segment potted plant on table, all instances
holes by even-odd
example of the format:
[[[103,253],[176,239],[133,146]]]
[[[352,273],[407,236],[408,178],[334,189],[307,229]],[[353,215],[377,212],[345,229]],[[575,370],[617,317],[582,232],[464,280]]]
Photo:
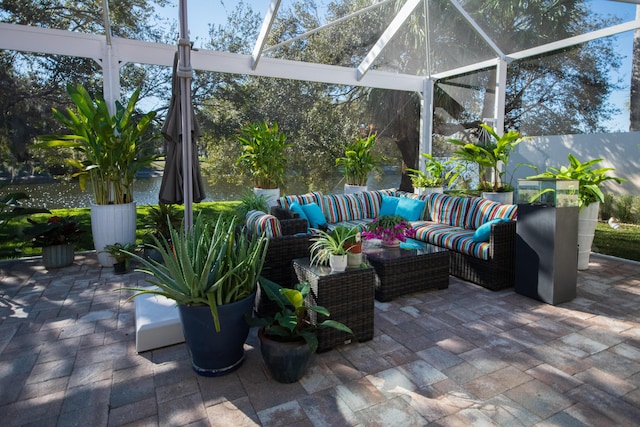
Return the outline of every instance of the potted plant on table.
[[[365,137],[359,135],[350,143],[346,145],[344,156],[336,159],[336,165],[341,171],[345,178],[345,193],[353,193],[367,190],[367,182],[370,172],[379,168],[378,164],[385,159],[375,154],[374,150],[377,134],[372,133]]]
[[[318,346],[318,339],[315,331],[320,328],[332,328],[352,334],[352,330],[342,323],[328,319],[316,324],[311,323],[306,314],[311,311],[329,318],[330,314],[325,307],[306,304],[311,285],[307,282],[298,283],[292,288],[284,288],[273,282],[261,277],[260,282],[261,287],[272,301],[277,303],[279,310],[274,316],[252,319],[252,325],[260,327],[258,334],[263,359],[272,377],[277,381],[284,383],[291,383],[299,380],[307,370],[311,354],[315,352]]]
[[[113,265],[114,269],[114,273],[119,274],[123,274],[129,271],[130,265],[130,254],[136,251],[136,245],[131,243],[121,244],[117,242],[114,244],[105,246],[105,251],[109,253],[116,261]]]
[[[70,149],[79,156],[71,156],[66,162],[77,171],[72,175],[78,178],[82,191],[90,181],[96,203],[91,206],[92,230],[95,248],[102,266],[112,266],[115,261],[104,249],[105,245],[117,243],[134,243],[136,228],[136,207],[133,198],[133,184],[136,174],[141,168],[149,166],[159,155],[154,154],[152,142],[161,136],[157,134],[150,134],[149,130],[156,113],[152,111],[145,114],[139,114],[135,107],[141,90],[136,90],[126,104],[116,101],[115,112],[112,116],[105,100],[98,94],[93,99],[83,85],[69,85],[66,89],[76,107],[75,111],[68,108],[65,113],[53,108],[54,117],[67,129],[67,134],[42,135],[35,147],[42,147]]]
[[[442,193],[445,180],[445,172],[446,168],[445,164],[437,160],[430,153],[422,153],[422,156],[425,157],[425,171],[407,168],[409,174],[414,188],[414,193],[420,195],[435,193]]]
[[[162,263],[147,259],[131,253],[132,257],[143,265],[139,270],[151,276],[149,283],[158,287],[154,289],[132,288],[137,293],[130,298],[148,294],[157,294],[176,301],[182,323],[185,341],[190,352],[193,370],[203,376],[217,376],[229,373],[237,369],[244,359],[244,344],[249,332],[249,326],[245,320],[245,315],[251,313],[254,303],[258,278],[263,266],[266,252],[267,240],[264,236],[248,237],[248,233],[236,232],[237,221],[235,217],[230,219],[221,216],[213,223],[206,222],[202,216],[198,216],[190,230],[170,228],[171,242],[164,238],[156,239],[154,246],[162,256]]]
[[[259,122],[249,123],[243,127],[240,134],[237,138],[243,149],[235,164],[242,166],[241,173],[249,173],[253,179],[254,193],[265,195],[270,206],[275,205],[280,195],[279,186],[283,183],[287,159],[285,150],[292,145],[286,143],[286,135],[280,131],[276,121],[270,125],[265,119]]]
[[[367,240],[379,239],[384,247],[399,247],[401,242],[405,242],[407,238],[411,238],[415,236],[415,230],[411,226],[402,216],[396,215],[384,215],[377,218],[367,226],[367,230],[362,233],[362,237]]]
[[[336,272],[345,271],[348,261],[347,255],[350,250],[347,246],[346,243],[357,235],[359,231],[356,227],[351,228],[343,226],[338,226],[330,231],[314,230],[317,234],[311,238],[312,243],[310,248],[311,258],[311,264],[324,264],[329,263],[331,270]]]
[[[66,217],[52,216],[45,222],[38,222],[30,218],[26,220],[32,225],[24,232],[31,244],[38,247],[42,247],[42,253],[43,265],[47,268],[56,268],[65,266],[73,263],[74,257],[74,244],[78,241],[84,232],[79,226],[73,217]]]
[[[607,173],[614,170],[614,168],[595,168],[594,166],[605,159],[601,158],[583,162],[573,155],[568,154],[569,165],[558,168],[550,167],[543,173],[526,178],[528,179],[547,178],[559,180],[578,180],[578,202],[579,210],[578,233],[578,269],[583,270],[588,268],[591,249],[598,217],[600,203],[604,201],[604,195],[602,191],[602,182],[613,181],[619,184],[625,182],[626,179],[607,175]],[[532,203],[547,191],[554,191],[549,189],[534,196]]]
[[[459,161],[477,163],[480,169],[480,188],[483,197],[506,204],[513,204],[513,187],[504,181],[510,154],[516,146],[528,138],[523,137],[517,131],[511,131],[499,136],[492,127],[482,123],[480,128],[492,137],[491,141],[475,144],[451,138],[446,141],[459,146],[458,150],[454,152],[453,161]],[[462,172],[464,165],[460,166],[452,171],[450,182],[454,182]],[[491,180],[486,179],[489,172]]]

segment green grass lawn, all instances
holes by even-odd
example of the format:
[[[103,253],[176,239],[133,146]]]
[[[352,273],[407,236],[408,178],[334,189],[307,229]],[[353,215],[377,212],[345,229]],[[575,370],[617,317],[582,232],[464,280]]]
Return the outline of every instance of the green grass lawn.
[[[622,224],[618,230],[614,230],[605,223],[598,223],[592,248],[594,252],[632,260],[640,261],[640,225]],[[0,259],[17,258],[21,257],[36,256],[41,254],[41,248],[28,245],[20,236],[22,228],[29,225],[25,218],[11,223],[0,232]],[[90,221],[90,208],[81,208],[79,209],[60,209],[52,210],[53,215],[64,216],[75,216],[85,232],[82,239],[76,246],[76,252],[93,250]],[[229,202],[205,202],[194,205],[194,217],[200,213],[213,218],[221,214],[232,215],[239,201],[231,201]],[[144,219],[148,213],[149,206],[137,206],[137,213],[138,226],[137,231],[137,243],[142,244],[143,238],[148,231],[144,227]],[[49,214],[38,214],[31,217],[36,220],[44,221],[49,218]]]
[[[27,243],[22,235],[22,229],[30,226],[25,217],[19,220],[11,221],[7,227],[0,231],[0,259],[6,259],[41,255],[42,248],[34,247]],[[94,249],[91,232],[90,213],[90,208],[77,208],[73,209],[51,209],[52,215],[75,217],[81,229],[85,231],[81,239],[76,245],[76,252],[86,251]],[[204,202],[194,205],[194,218],[199,214],[214,218],[221,214],[228,215],[233,215],[235,207],[240,203],[237,201],[228,201],[224,202]],[[144,236],[150,231],[145,228],[145,218],[149,211],[149,206],[137,206],[137,224],[136,243],[142,244]],[[50,218],[50,214],[36,214],[29,217],[42,223]],[[183,206],[177,206],[180,210]]]

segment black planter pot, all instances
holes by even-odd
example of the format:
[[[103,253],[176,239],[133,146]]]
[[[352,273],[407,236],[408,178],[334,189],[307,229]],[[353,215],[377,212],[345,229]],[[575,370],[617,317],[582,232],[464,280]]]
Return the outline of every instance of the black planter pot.
[[[264,330],[262,327],[258,332],[258,336],[261,346],[261,353],[266,366],[273,378],[277,381],[283,383],[292,383],[297,381],[304,376],[309,365],[311,355],[311,351],[304,340],[292,342],[281,342],[272,340],[264,335]]]
[[[115,274],[125,274],[128,270],[127,262],[117,262],[113,264]]]
[[[221,305],[217,307],[220,321],[220,332],[216,332],[210,306],[190,306],[180,305],[179,310],[185,341],[191,355],[193,370],[201,376],[221,376],[232,372],[240,367],[244,359],[244,344],[249,334],[249,326],[245,319],[245,314],[250,314],[254,305],[255,293],[244,299],[230,304]]]

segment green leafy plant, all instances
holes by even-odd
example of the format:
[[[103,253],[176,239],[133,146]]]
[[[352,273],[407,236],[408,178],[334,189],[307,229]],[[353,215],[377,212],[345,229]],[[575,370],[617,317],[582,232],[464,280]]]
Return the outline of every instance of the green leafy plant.
[[[377,135],[374,133],[367,136],[366,138],[359,135],[350,143],[345,148],[345,156],[336,159],[336,166],[340,168],[345,178],[346,184],[352,185],[365,186],[370,172],[379,168],[378,164],[384,160],[384,158],[375,154],[373,151],[375,144]]]
[[[626,179],[607,175],[607,172],[615,170],[614,168],[595,168],[593,167],[604,159],[602,158],[594,159],[583,163],[571,154],[568,155],[569,165],[558,168],[550,167],[543,173],[526,178],[531,179],[547,178],[554,179],[575,180],[579,181],[579,207],[587,206],[595,201],[604,202],[604,195],[601,189],[601,184],[606,181],[613,181],[619,184],[626,181]],[[547,192],[554,190],[552,189],[547,189],[533,196],[531,203]]]
[[[116,262],[121,263],[127,262],[132,254],[136,252],[137,246],[133,243],[127,243],[123,244],[119,243],[114,244],[106,245],[104,251],[108,253],[115,258]]]
[[[43,208],[31,208],[22,206],[20,200],[27,200],[30,198],[25,192],[13,192],[0,197],[0,231],[12,220],[33,214],[40,213],[52,213],[48,210]],[[0,188],[6,187],[8,183],[1,183]]]
[[[440,162],[434,158],[430,153],[422,153],[422,156],[426,158],[425,165],[425,172],[415,169],[407,168],[410,177],[414,188],[428,188],[441,187],[444,185],[445,179],[446,162]]]
[[[157,206],[149,206],[147,213],[144,218],[144,228],[151,231],[152,235],[158,237],[162,236],[168,239],[170,238],[170,227],[179,228],[182,221],[182,212],[172,204],[159,203]]]
[[[38,222],[30,218],[26,219],[32,227],[26,229],[24,233],[33,246],[42,247],[52,246],[56,245],[73,244],[79,241],[84,232],[79,226],[73,217],[66,217],[52,216],[45,222]]]
[[[280,131],[276,121],[269,125],[266,120],[247,124],[241,129],[241,133],[237,138],[242,147],[242,153],[236,161],[237,165],[243,166],[243,173],[250,172],[255,187],[266,189],[278,188],[283,182],[287,160],[285,150],[292,145],[286,143],[286,135]]]
[[[133,183],[137,172],[142,168],[150,165],[158,156],[152,152],[152,141],[158,139],[161,135],[148,135],[148,131],[157,112],[152,111],[138,117],[135,107],[141,90],[136,90],[125,106],[116,100],[116,112],[112,116],[104,99],[98,94],[94,100],[83,86],[68,84],[67,91],[76,107],[76,112],[68,107],[66,114],[54,108],[53,116],[68,129],[69,134],[42,135],[35,147],[62,148],[70,148],[80,156],[67,159],[67,163],[78,171],[72,175],[79,178],[80,187],[84,190],[88,181],[91,183],[96,203],[101,205],[113,203],[117,204],[133,202]]]
[[[155,238],[152,246],[161,254],[162,262],[146,259],[132,253],[131,256],[142,264],[141,271],[153,277],[147,281],[160,289],[129,288],[137,292],[132,298],[146,294],[157,294],[176,301],[180,305],[205,305],[210,307],[217,332],[220,328],[217,306],[245,299],[256,290],[258,278],[263,266],[268,242],[265,237],[249,238],[248,233],[236,232],[237,221],[235,217],[230,218],[221,216],[212,224],[199,214],[190,230],[170,228],[170,241],[163,237]]]
[[[332,230],[327,232],[320,230],[316,230],[317,234],[311,238],[312,244],[310,248],[311,258],[311,264],[320,264],[328,262],[331,255],[345,255],[349,253],[347,242],[351,241],[360,231],[355,227],[351,228],[343,226],[337,226]]]
[[[241,196],[240,204],[237,206],[236,211],[237,216],[242,219],[246,217],[246,215],[249,211],[254,210],[260,211],[266,213],[270,213],[270,208],[268,204],[267,197],[263,194],[256,194],[250,190],[246,190]]]
[[[315,352],[318,346],[316,330],[320,328],[333,328],[353,335],[352,330],[342,323],[330,319],[314,324],[307,319],[307,312],[312,311],[329,318],[330,314],[325,307],[313,305],[306,305],[305,302],[310,291],[310,284],[306,282],[298,283],[292,288],[285,288],[261,276],[260,281],[261,287],[272,301],[277,303],[279,311],[273,316],[251,319],[251,325],[264,327],[265,335],[272,340],[283,342],[289,342],[304,339],[311,352]]]
[[[500,192],[513,190],[510,184],[504,182],[504,178],[510,155],[514,148],[519,144],[529,138],[522,137],[521,134],[515,131],[509,131],[501,136],[496,133],[493,128],[483,123],[479,126],[492,137],[492,141],[482,144],[473,144],[457,139],[450,138],[446,141],[459,147],[453,154],[452,160],[477,163],[480,169],[480,189],[483,191]],[[453,170],[450,176],[450,183],[454,182],[463,171],[464,163],[461,163],[457,168]],[[487,180],[486,175],[487,171],[491,172],[493,179],[491,182]],[[500,165],[502,162],[502,170]]]

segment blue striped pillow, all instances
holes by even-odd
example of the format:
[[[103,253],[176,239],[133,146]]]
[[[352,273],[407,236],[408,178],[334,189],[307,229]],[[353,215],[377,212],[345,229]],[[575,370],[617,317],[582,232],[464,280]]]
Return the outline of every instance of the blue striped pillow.
[[[464,219],[465,221],[467,207],[470,199],[466,197],[451,196],[440,193],[435,193],[430,195],[428,201],[430,214],[432,221],[443,224],[459,227],[464,227]]]
[[[274,215],[266,214],[263,211],[251,210],[246,215],[246,226],[253,234],[260,235],[265,234],[268,238],[281,236],[282,234],[279,220]]]
[[[324,196],[324,207],[323,211],[329,223],[334,223],[359,219],[364,218],[364,210],[359,196],[355,194],[339,194],[335,195],[328,195]]]
[[[501,218],[511,220],[515,219],[517,212],[517,205],[507,204],[503,204],[486,199],[477,197],[470,198],[470,203],[465,221],[465,228],[470,229],[476,229],[489,221],[497,218]]]
[[[322,193],[318,192],[313,192],[302,195],[290,195],[284,196],[279,198],[277,202],[279,206],[286,209],[290,209],[291,203],[296,202],[302,205],[311,203],[315,203],[319,206],[322,206],[323,202],[323,198]]]

